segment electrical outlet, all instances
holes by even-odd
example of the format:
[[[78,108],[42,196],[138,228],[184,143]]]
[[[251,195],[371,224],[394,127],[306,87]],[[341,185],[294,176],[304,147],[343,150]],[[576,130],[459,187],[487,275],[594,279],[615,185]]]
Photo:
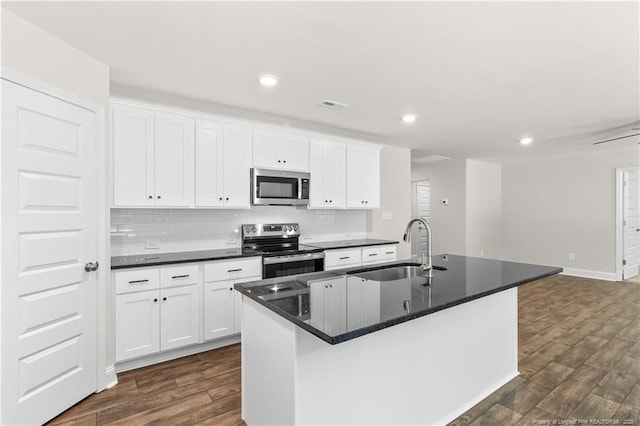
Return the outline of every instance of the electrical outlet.
[[[160,248],[160,244],[159,240],[146,240],[145,243],[145,248],[148,249],[158,249]]]
[[[391,211],[383,211],[382,214],[382,219],[385,220],[392,220],[393,218],[393,212]]]
[[[236,239],[235,235],[228,235],[226,238],[226,244],[235,244],[237,240]]]
[[[480,257],[484,257],[484,250],[480,250]]]
[[[575,260],[575,253],[569,253],[568,255],[568,259],[572,261]]]

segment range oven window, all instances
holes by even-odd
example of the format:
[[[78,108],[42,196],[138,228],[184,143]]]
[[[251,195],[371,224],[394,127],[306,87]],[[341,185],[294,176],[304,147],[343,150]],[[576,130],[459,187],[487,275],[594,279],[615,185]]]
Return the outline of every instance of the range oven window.
[[[264,264],[263,267],[263,279],[292,275],[323,271],[324,269],[324,258],[319,259],[312,259],[297,261],[292,261],[280,263]]]
[[[299,180],[296,178],[276,177],[270,176],[257,176],[257,197],[262,198],[291,199],[297,199],[299,191],[298,188],[298,184]]]

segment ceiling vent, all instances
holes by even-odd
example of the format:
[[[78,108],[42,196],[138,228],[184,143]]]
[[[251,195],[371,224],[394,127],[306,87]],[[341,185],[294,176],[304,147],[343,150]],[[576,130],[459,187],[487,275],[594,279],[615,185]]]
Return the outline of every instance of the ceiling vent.
[[[413,159],[410,161],[417,163],[429,163],[444,160],[448,160],[451,158],[449,157],[438,155],[431,155],[429,156]]]
[[[317,105],[324,108],[326,108],[336,110],[342,110],[350,107],[348,106],[350,105],[343,103],[339,102],[330,100],[325,100],[319,104]]]

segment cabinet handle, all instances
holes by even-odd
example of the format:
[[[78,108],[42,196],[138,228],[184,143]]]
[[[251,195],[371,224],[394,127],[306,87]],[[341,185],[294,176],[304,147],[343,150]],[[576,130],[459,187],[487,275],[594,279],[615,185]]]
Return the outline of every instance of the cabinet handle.
[[[166,301],[167,299],[167,297],[163,297],[163,301]]]
[[[161,199],[161,196],[159,195],[158,194],[157,199]]]
[[[237,269],[233,269],[226,271],[229,273],[234,272],[238,272],[244,270],[241,268]]]
[[[230,291],[233,291],[233,288],[229,288]]]
[[[351,257],[349,256],[344,256],[346,257],[341,257],[338,259],[343,260],[348,259]]]
[[[284,160],[283,159],[283,163],[286,163],[288,161]]]
[[[385,252],[385,254],[394,254],[394,252]]]
[[[149,280],[147,279],[143,279],[141,280],[137,280],[129,281],[129,284],[133,284],[149,282]]]
[[[173,279],[183,278],[186,278],[190,276],[189,274],[184,274],[186,275],[180,275],[170,277]]]
[[[219,201],[222,201],[224,199],[221,197],[219,197]]]
[[[156,298],[153,299],[154,302],[158,302],[158,299]]]
[[[152,199],[153,197],[154,196],[150,195],[149,194],[148,199]]]
[[[229,201],[229,198],[227,197],[224,199],[227,201]]]
[[[281,160],[278,160],[278,163],[281,163]]]
[[[377,253],[372,253],[367,256],[376,256],[379,254]]]
[[[332,200],[329,200],[329,203],[332,203]]]
[[[328,203],[328,200],[325,200],[325,203]]]
[[[368,201],[365,201],[365,204],[368,204]]]

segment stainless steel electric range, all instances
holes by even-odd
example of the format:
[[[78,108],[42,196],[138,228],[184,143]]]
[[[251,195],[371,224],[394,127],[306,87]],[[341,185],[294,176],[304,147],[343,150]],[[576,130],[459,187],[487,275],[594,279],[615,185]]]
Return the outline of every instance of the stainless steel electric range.
[[[300,231],[297,223],[286,223],[282,224],[242,224],[243,252],[253,252],[263,256],[263,279],[321,271],[324,271],[324,252],[321,248],[304,245],[299,243]]]

